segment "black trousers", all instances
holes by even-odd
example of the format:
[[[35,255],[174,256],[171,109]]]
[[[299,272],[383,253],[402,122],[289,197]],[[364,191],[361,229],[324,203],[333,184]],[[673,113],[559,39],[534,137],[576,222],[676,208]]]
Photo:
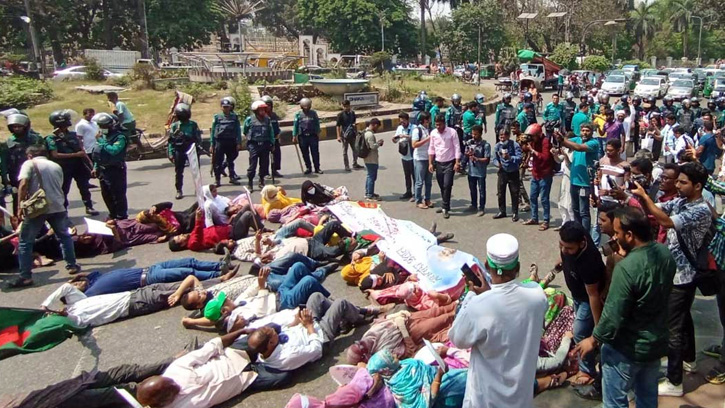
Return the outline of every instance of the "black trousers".
[[[313,164],[316,171],[320,170],[319,145],[319,135],[312,135],[308,136],[300,135],[298,138],[300,150],[301,150],[306,169],[311,170]]]
[[[249,154],[249,166],[247,170],[247,176],[251,183],[256,174],[257,167],[259,164],[259,175],[262,179],[268,175],[271,149],[273,145],[268,142],[257,142],[251,141],[247,143],[247,147]]]
[[[127,190],[127,172],[126,165],[123,164],[119,166],[99,167],[99,172],[100,186],[103,199],[109,211],[109,218],[116,219],[126,219],[128,216],[128,206],[126,194]]]
[[[85,207],[89,208],[93,207],[91,196],[88,185],[91,175],[90,164],[86,163],[83,159],[73,159],[58,163],[62,166],[64,177],[62,187],[65,198],[64,204],[67,210],[68,204],[68,195],[73,180],[75,180]]]
[[[344,250],[341,246],[327,246],[327,244],[335,233],[341,238],[350,237],[351,233],[346,229],[342,225],[339,221],[330,221],[325,225],[321,231],[308,241],[308,256],[313,259],[319,261],[323,261],[328,259],[335,258],[343,254]]]
[[[454,179],[454,171],[455,159],[447,162],[435,162],[436,179],[441,191],[442,201],[442,209],[446,211],[450,211],[450,203]]]
[[[402,165],[404,173],[404,177],[406,189],[406,194],[412,194],[412,190],[414,179],[414,160],[406,160],[402,159]]]
[[[511,197],[512,211],[514,215],[518,215],[520,186],[520,176],[519,171],[507,172],[502,169],[499,169],[498,174],[497,187],[497,191],[499,212],[506,214],[506,187],[508,187]]]
[[[188,158],[185,152],[180,150],[175,150],[173,154],[174,161],[175,175],[175,187],[177,191],[181,191],[183,187],[183,179],[185,168]]]
[[[232,140],[215,141],[214,152],[214,162],[213,164],[215,177],[218,181],[223,171],[223,166],[226,161],[229,172],[229,177],[232,177],[236,175],[234,167],[234,162],[239,154],[236,141]]]
[[[673,286],[669,299],[668,314],[669,312],[669,336],[667,377],[672,384],[677,385],[682,384],[683,372],[682,366],[684,361],[693,362],[696,358],[695,337],[694,326],[690,310],[694,301],[696,291],[696,287],[693,283],[685,285]]]
[[[721,285],[719,293],[716,296],[717,302],[720,321],[721,325],[723,329],[723,337],[722,341],[720,358],[719,361],[723,369],[725,369],[725,353],[721,350],[725,350],[725,278],[720,277],[720,285]]]
[[[263,222],[249,204],[245,204],[239,212],[232,217],[230,223],[232,227],[231,238],[235,240],[246,238],[249,234],[250,228],[256,232],[259,227],[263,227]]]

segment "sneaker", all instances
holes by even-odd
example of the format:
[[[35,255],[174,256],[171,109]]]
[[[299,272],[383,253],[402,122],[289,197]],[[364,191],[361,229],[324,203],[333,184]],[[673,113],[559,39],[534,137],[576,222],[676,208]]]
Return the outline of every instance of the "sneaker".
[[[725,364],[720,364],[715,366],[705,377],[708,382],[712,384],[719,385],[725,384]]]
[[[86,214],[91,216],[95,216],[99,215],[99,212],[92,207],[86,207],[86,211],[85,209]]]
[[[443,211],[443,209],[441,208],[437,208],[436,211],[436,213],[442,213]]]
[[[443,210],[443,217],[444,219],[448,219],[450,216],[449,211],[447,210]]]
[[[324,174],[324,172],[320,169],[316,169],[315,172],[317,174]]]
[[[480,217],[484,216],[485,212],[484,210],[479,210],[477,216]]]
[[[232,180],[239,181],[241,180],[241,177],[236,174],[234,174],[230,176],[231,181]]]
[[[659,383],[658,388],[658,396],[667,396],[680,397],[684,395],[683,388],[682,384],[676,385],[673,384],[666,378]]]
[[[349,167],[345,167],[344,171],[346,172],[350,172],[353,170]]]
[[[683,362],[683,371],[689,373],[696,373],[697,371],[697,365],[696,361],[692,361],[694,362]]]
[[[308,169],[303,172],[305,173],[303,174],[308,175],[312,173],[312,170],[310,169]]]
[[[177,199],[182,199],[183,197],[183,192],[181,190],[177,190],[177,192],[175,198],[175,199],[179,200]]]
[[[80,271],[81,273],[81,268],[79,265],[75,264],[76,265],[66,265],[66,270],[70,275],[74,275],[79,273]]]
[[[712,345],[707,348],[703,350],[703,354],[718,359],[721,357],[721,345]]]

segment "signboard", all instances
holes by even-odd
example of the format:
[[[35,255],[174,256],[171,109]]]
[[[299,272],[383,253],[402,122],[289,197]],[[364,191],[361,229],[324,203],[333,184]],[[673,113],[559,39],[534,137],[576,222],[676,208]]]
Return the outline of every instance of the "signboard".
[[[191,171],[194,182],[196,195],[199,206],[199,208],[204,208],[204,204],[203,187],[202,177],[196,148],[196,144],[192,144],[190,148],[186,153],[189,163],[189,167]]]
[[[379,103],[379,92],[362,92],[360,93],[345,93],[343,99],[350,101],[351,107],[377,106]]]

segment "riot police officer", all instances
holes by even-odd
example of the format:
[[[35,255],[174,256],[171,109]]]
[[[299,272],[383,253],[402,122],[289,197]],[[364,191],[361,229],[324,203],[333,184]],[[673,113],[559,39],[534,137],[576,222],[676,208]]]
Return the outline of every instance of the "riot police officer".
[[[267,105],[261,101],[256,101],[251,105],[252,114],[245,119],[242,131],[247,142],[247,149],[249,153],[249,166],[247,171],[248,185],[249,190],[253,191],[253,180],[255,176],[257,165],[259,162],[259,187],[261,190],[264,186],[264,178],[267,174],[269,170],[269,162],[270,154],[274,146],[275,137],[270,118],[267,115]]]
[[[13,213],[16,214],[19,205],[17,191],[19,184],[18,177],[21,166],[27,159],[26,149],[31,146],[44,146],[44,139],[39,134],[32,130],[29,117],[24,114],[18,112],[7,116],[7,125],[11,134],[7,141],[0,146],[2,182],[6,190],[12,191],[13,205]]]
[[[235,172],[234,162],[237,157],[241,148],[241,124],[238,115],[233,111],[235,106],[235,100],[231,97],[224,97],[221,101],[222,112],[214,115],[210,138],[215,179],[217,187],[221,185],[220,177],[221,178],[225,161],[229,171],[229,182],[234,185],[240,185],[239,178]]]
[[[495,130],[497,135],[500,133],[501,129],[510,126],[511,122],[515,119],[515,113],[514,108],[511,104],[512,95],[510,93],[506,93],[503,97],[502,102],[497,106],[495,116]]]
[[[695,116],[696,119],[701,117],[702,115],[702,109],[700,105],[700,101],[698,97],[693,97],[690,99],[691,107],[692,111],[694,112]]]
[[[523,93],[523,97],[521,101],[518,102],[517,107],[517,114],[520,114],[524,109],[526,104],[528,103],[532,103],[533,99],[533,95],[529,92],[527,91]]]
[[[678,109],[676,116],[676,120],[679,125],[684,129],[686,134],[692,135],[692,130],[694,122],[696,118],[695,113],[691,108],[691,103],[689,99],[684,99],[681,105],[680,109]]]
[[[483,127],[484,134],[487,133],[487,128],[486,111],[484,103],[485,103],[485,96],[480,93],[475,95],[474,100],[478,104],[477,117]]]
[[[664,106],[660,107],[660,112],[662,117],[667,117],[667,115],[671,113],[675,115],[676,115],[677,111],[677,109],[674,105],[674,101],[672,97],[670,96],[665,96],[663,99],[663,105]]]
[[[94,171],[91,173],[99,178],[102,196],[109,212],[109,219],[126,219],[128,215],[128,207],[126,194],[127,188],[127,171],[125,160],[128,140],[123,133],[117,117],[107,113],[97,113],[91,120],[98,125],[100,131],[97,137],[97,144],[93,151]]]
[[[284,176],[279,172],[281,169],[281,148],[279,139],[281,131],[279,123],[279,116],[273,111],[273,101],[272,97],[268,95],[261,96],[261,101],[267,105],[267,114],[270,120],[274,134],[275,141],[272,156],[272,164],[271,162],[272,173],[275,178],[281,178]]]
[[[577,110],[577,106],[573,99],[575,98],[572,92],[568,91],[565,98],[564,102],[562,104],[562,124],[565,131],[568,132],[572,130],[571,125],[572,119]]]
[[[174,115],[177,120],[172,123],[170,128],[167,152],[169,159],[174,163],[175,171],[175,177],[176,199],[183,199],[183,178],[185,166],[188,159],[186,154],[192,145],[196,144],[198,150],[201,145],[201,132],[196,122],[191,120],[191,107],[183,103],[178,103],[174,109]]]
[[[298,143],[306,166],[305,175],[312,173],[312,166],[314,163],[315,173],[320,174],[324,174],[320,167],[319,152],[319,144],[320,122],[317,112],[311,109],[312,101],[308,98],[302,98],[300,101],[301,110],[295,114],[293,125],[293,143]]]
[[[89,182],[93,165],[75,131],[69,130],[72,125],[70,110],[60,110],[50,113],[49,122],[54,128],[53,133],[45,138],[46,146],[49,154],[49,158],[59,164],[63,171],[63,181],[62,188],[65,198],[64,204],[67,210],[68,204],[68,195],[72,181],[75,180],[86,210],[86,214],[94,216],[99,214],[94,208],[89,189]]]
[[[426,109],[426,101],[418,96],[414,100],[412,104],[412,111],[409,116],[411,125],[415,125],[419,124],[419,118],[420,114],[424,112],[428,112]]]
[[[452,105],[447,110],[445,116],[446,126],[455,129],[459,140],[461,151],[464,151],[464,147],[463,143],[464,139],[464,132],[462,126],[462,120],[464,109],[461,103],[462,99],[461,95],[454,93],[451,98]]]

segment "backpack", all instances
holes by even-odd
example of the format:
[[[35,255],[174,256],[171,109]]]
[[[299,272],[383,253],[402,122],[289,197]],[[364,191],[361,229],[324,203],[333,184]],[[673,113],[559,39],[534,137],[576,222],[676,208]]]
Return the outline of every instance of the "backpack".
[[[354,146],[355,151],[357,152],[357,156],[364,159],[368,156],[370,152],[370,148],[366,140],[365,135],[365,131],[358,131],[356,135]]]

